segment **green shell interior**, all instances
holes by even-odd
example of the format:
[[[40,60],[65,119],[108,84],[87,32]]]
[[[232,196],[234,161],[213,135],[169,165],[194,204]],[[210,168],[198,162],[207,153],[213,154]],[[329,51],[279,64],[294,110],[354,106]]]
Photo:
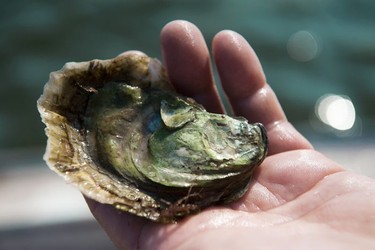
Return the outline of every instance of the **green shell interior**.
[[[203,107],[190,99],[176,94],[167,79],[161,66],[155,78],[155,62],[146,56],[130,55],[104,61],[96,60],[79,64],[69,63],[60,71],[52,73],[41,97],[38,101],[38,108],[47,127],[46,132],[49,138],[46,159],[50,167],[69,181],[77,185],[84,194],[100,202],[112,204],[118,208],[154,220],[168,222],[213,204],[228,202],[238,198],[245,192],[254,169],[261,163],[267,153],[267,139],[263,126],[259,124],[249,124],[242,118],[232,118],[224,115],[208,113]]]

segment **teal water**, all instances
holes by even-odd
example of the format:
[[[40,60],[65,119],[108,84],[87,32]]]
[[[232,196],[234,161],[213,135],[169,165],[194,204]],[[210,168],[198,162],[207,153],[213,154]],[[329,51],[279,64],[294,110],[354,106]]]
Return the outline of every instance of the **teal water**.
[[[330,93],[349,96],[353,102],[358,117],[356,138],[368,138],[372,133],[375,117],[375,1],[356,1],[343,0],[319,1],[296,0],[274,1],[269,0],[257,1],[184,0],[176,1],[125,1],[109,0],[51,1],[43,0],[29,1],[15,0],[13,1],[1,1],[0,16],[0,149],[44,146],[46,139],[36,106],[36,100],[40,95],[49,73],[62,67],[65,62],[87,60],[95,58],[110,58],[126,50],[133,49],[141,50],[151,56],[160,58],[159,31],[168,22],[175,19],[186,19],[196,24],[202,31],[208,44],[216,33],[224,29],[232,29],[242,34],[255,49],[262,63],[270,84],[275,91],[291,122],[310,137],[335,137],[333,133],[317,128],[314,116],[314,105],[321,96]]]

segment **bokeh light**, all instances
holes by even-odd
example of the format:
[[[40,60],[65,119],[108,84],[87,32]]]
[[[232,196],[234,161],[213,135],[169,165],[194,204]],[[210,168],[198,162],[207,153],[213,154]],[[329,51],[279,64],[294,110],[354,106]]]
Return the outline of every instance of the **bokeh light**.
[[[322,96],[316,103],[315,110],[316,116],[324,123],[337,130],[342,131],[350,130],[354,126],[356,119],[356,113],[355,108],[352,102],[349,97],[337,95],[330,94]]]
[[[312,60],[317,57],[319,50],[317,39],[313,36],[311,32],[304,30],[302,30],[292,34],[287,43],[287,47],[288,55],[293,59],[300,62],[307,62]]]

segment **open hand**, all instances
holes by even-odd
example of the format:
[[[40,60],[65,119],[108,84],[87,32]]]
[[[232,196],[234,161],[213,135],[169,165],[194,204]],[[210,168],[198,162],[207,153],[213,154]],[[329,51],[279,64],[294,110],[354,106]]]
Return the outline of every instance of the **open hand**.
[[[267,83],[260,63],[255,53],[243,37],[233,31],[222,31],[215,36],[212,43],[212,53],[220,78],[221,84],[236,115],[244,116],[251,122],[260,122],[264,124],[268,132],[270,146],[268,156],[259,168],[251,181],[250,190],[238,201],[228,205],[209,208],[198,214],[189,217],[175,224],[163,225],[119,211],[112,207],[87,199],[88,204],[93,214],[119,249],[284,249],[292,247],[296,249],[351,249],[375,249],[375,180],[345,171],[342,167],[315,151],[310,144],[288,121],[273,91]],[[213,78],[209,52],[200,31],[191,23],[184,21],[175,21],[166,25],[161,32],[161,43],[164,63],[171,81],[181,94],[192,97],[212,112],[223,113],[223,107],[217,92]]]

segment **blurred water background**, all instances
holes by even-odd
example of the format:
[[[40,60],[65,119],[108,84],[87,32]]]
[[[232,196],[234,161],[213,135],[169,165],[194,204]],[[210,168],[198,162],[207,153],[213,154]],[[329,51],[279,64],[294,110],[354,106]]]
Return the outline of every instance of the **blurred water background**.
[[[53,237],[66,244],[60,249],[68,249],[71,243],[75,249],[109,249],[113,247],[106,237],[95,224],[79,193],[50,172],[42,160],[46,139],[36,106],[36,102],[48,77],[49,72],[60,69],[65,62],[112,58],[123,51],[134,49],[141,50],[153,57],[161,58],[159,39],[159,31],[167,22],[177,19],[185,19],[194,23],[201,29],[208,44],[216,33],[224,29],[231,29],[242,34],[255,49],[263,65],[269,83],[276,93],[291,122],[319,149],[353,171],[375,177],[374,163],[375,87],[375,1],[325,0],[310,1],[306,0],[261,1],[185,0],[174,1],[166,0],[155,1],[83,0],[77,1],[15,0],[11,1],[0,1],[0,131],[0,249],[22,249],[23,244],[36,249],[59,249]],[[76,241],[70,240],[71,228],[75,228]],[[50,232],[47,242],[43,235]],[[92,242],[93,237],[99,242]]]

